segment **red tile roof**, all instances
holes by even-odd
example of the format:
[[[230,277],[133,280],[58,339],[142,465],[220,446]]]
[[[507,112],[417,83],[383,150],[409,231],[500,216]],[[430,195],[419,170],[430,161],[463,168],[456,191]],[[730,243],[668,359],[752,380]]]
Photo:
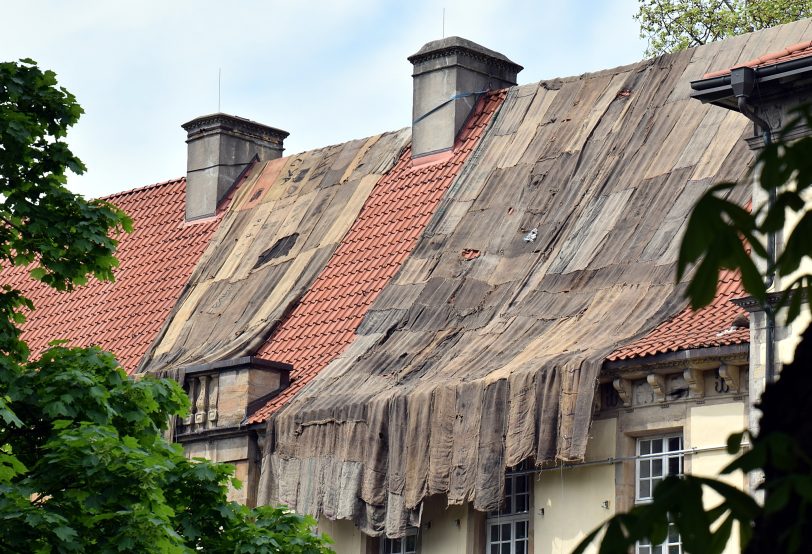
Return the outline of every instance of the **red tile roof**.
[[[785,62],[796,59],[812,56],[812,41],[805,41],[790,46],[780,51],[767,54],[747,61],[730,68],[705,74],[702,78],[711,78],[723,76],[729,74],[731,70],[740,67],[745,67],[758,68]]]
[[[503,91],[488,94],[479,104],[459,138],[453,152],[433,157],[418,158],[413,164],[409,148],[404,152],[395,166],[377,184],[350,230],[314,283],[291,314],[258,352],[258,356],[293,364],[291,386],[248,419],[250,423],[263,421],[311,380],[352,342],[356,330],[375,299],[415,246],[418,238],[433,215],[441,199],[483,134],[493,115],[505,96]]]
[[[191,223],[185,223],[185,179],[181,178],[113,195],[105,199],[124,210],[133,220],[134,232],[121,236],[117,256],[121,264],[114,272],[117,280],[113,283],[101,283],[94,280],[72,292],[57,292],[30,278],[25,268],[12,268],[3,272],[0,282],[23,290],[36,306],[24,326],[23,336],[34,355],[42,352],[53,339],[67,339],[72,346],[98,345],[113,352],[128,373],[134,370],[171,310],[220,221],[218,217]]]
[[[610,361],[629,359],[696,348],[749,343],[749,329],[734,327],[732,322],[747,313],[729,300],[746,296],[738,274],[728,270],[721,274],[716,297],[710,305],[695,312],[689,307],[669,320],[661,324],[645,336],[612,352],[606,359]]]

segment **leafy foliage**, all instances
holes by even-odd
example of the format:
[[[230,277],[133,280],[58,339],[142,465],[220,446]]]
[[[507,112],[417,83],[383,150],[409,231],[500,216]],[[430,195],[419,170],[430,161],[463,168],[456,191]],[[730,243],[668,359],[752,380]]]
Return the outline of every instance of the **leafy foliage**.
[[[25,311],[35,306],[17,290],[6,287],[0,293],[0,552],[49,552],[286,553],[317,554],[329,552],[327,537],[313,535],[314,520],[280,507],[249,508],[227,500],[228,485],[238,486],[233,467],[185,457],[181,447],[167,442],[163,437],[171,415],[187,412],[189,399],[176,382],[145,377],[139,380],[129,379],[111,355],[96,348],[69,348],[57,343],[33,361],[19,334]],[[85,169],[62,139],[82,112],[72,95],[57,86],[53,72],[42,72],[30,59],[15,63],[0,63],[0,267],[27,265],[32,276],[59,290],[69,290],[91,277],[112,281],[116,240],[110,236],[130,229],[131,221],[119,209],[103,201],[88,201],[64,188],[67,169],[79,174]]]
[[[239,485],[233,478],[234,467],[200,459],[188,460],[179,445],[170,444],[162,437],[170,414],[182,412],[188,407],[188,398],[175,382],[145,377],[137,381],[128,378],[111,355],[96,348],[74,349],[54,345],[37,361],[19,365],[13,378],[2,381],[4,423],[0,429],[0,551],[67,552],[167,552],[256,553],[263,552],[326,553],[326,540],[311,533],[315,521],[292,513],[283,508],[264,507],[254,510],[227,500],[227,483]]]
[[[145,380],[137,383],[128,380],[111,356],[95,349],[77,350],[55,347],[45,353],[40,361],[20,366],[17,375],[3,383],[9,406],[21,423],[2,428],[4,449],[22,464],[3,481],[0,508],[4,530],[0,542],[7,551],[22,551],[27,544],[34,551],[81,551],[91,544],[99,551],[116,551],[115,545],[158,545],[163,550],[181,539],[173,532],[170,518],[171,508],[162,497],[163,484],[180,453],[155,438],[160,436],[155,420],[168,409],[177,409],[183,405],[182,394],[165,383]]]
[[[109,235],[117,230],[131,230],[131,221],[124,213],[109,203],[99,200],[87,201],[66,189],[66,169],[81,175],[86,167],[72,153],[64,140],[68,128],[76,123],[82,112],[73,95],[57,85],[54,72],[40,70],[32,60],[23,60],[19,63],[0,63],[0,193],[0,260],[18,265],[34,264],[32,275],[61,291],[86,282],[89,275],[106,280],[112,280],[112,268],[117,265],[114,255],[116,240]]]
[[[581,553],[605,529],[599,554],[625,554],[641,538],[656,544],[663,542],[669,523],[679,529],[685,552],[722,553],[731,535],[734,521],[739,523],[740,543],[748,554],[806,552],[812,542],[812,413],[808,399],[812,393],[812,326],[807,328],[792,362],[783,368],[780,380],[767,386],[759,405],[763,413],[759,435],[752,437],[752,448],[738,456],[722,473],[764,471],[765,504],[759,507],[748,495],[718,480],[689,476],[667,478],[655,489],[653,503],[638,506],[625,514],[618,514],[588,536],[574,552]],[[785,322],[793,321],[805,306],[812,309],[812,276],[804,271],[804,262],[812,258],[812,213],[805,204],[812,186],[812,138],[808,137],[793,142],[783,141],[767,146],[759,155],[758,185],[766,194],[773,193],[775,200],[748,211],[721,196],[735,185],[729,182],[714,186],[698,201],[689,219],[679,255],[678,269],[679,279],[694,265],[695,270],[687,292],[696,310],[712,302],[722,267],[740,271],[745,289],[765,307],[769,307],[768,285],[773,274],[789,283],[772,309],[784,308]],[[771,263],[764,237],[784,230],[791,223],[782,252]],[[803,107],[785,128],[787,133],[802,122],[812,121],[811,109]],[[721,495],[722,502],[706,511],[702,497],[707,488]],[[743,433],[728,438],[728,449],[731,454],[739,453]]]
[[[687,293],[695,309],[710,303],[715,293],[720,271],[725,268],[741,271],[744,288],[763,305],[768,302],[767,281],[762,273],[781,279],[784,291],[778,301],[778,307],[787,307],[787,321],[791,322],[800,314],[804,298],[812,300],[812,276],[803,269],[802,262],[812,256],[812,212],[805,209],[805,199],[812,189],[812,137],[805,137],[794,142],[780,140],[765,147],[759,156],[758,184],[766,195],[775,194],[775,203],[764,203],[750,212],[720,195],[733,187],[735,183],[723,183],[714,186],[699,199],[691,214],[680,250],[678,264],[678,280],[691,266],[696,266]],[[769,260],[767,241],[768,234],[781,232],[788,222],[793,224],[789,233],[785,235],[783,248],[774,261]],[[812,111],[807,107],[800,110],[785,129],[793,129],[803,121],[812,120]]]
[[[653,56],[677,51],[733,36],[798,20],[812,15],[812,1],[808,0],[641,0],[639,11],[635,18],[640,22],[641,38],[648,38],[647,56]]]

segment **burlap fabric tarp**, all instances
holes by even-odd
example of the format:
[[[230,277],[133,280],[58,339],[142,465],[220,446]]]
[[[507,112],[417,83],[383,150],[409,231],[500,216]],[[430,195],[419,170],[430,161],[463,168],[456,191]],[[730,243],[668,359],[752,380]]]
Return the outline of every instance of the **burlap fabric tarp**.
[[[259,494],[261,503],[283,502],[306,514],[354,520],[366,534],[400,536],[417,517],[421,501],[431,495],[444,494],[451,505],[472,502],[477,511],[495,509],[503,494],[503,470],[528,458],[538,465],[580,460],[586,448],[598,374],[604,357],[617,346],[640,336],[685,307],[682,284],[673,284],[680,236],[693,203],[713,183],[729,179],[743,183],[732,195],[743,202],[749,193],[746,178],[753,156],[741,139],[751,128],[744,116],[689,99],[689,82],[710,71],[792,43],[808,31],[807,21],[608,71],[512,88],[486,137],[452,187],[412,255],[374,303],[351,346],[269,421]]]
[[[151,372],[253,355],[278,324],[299,300],[329,259],[353,222],[375,184],[393,166],[409,139],[408,129],[306,152],[255,165],[237,189],[222,222],[165,324],[139,366],[138,372]]]

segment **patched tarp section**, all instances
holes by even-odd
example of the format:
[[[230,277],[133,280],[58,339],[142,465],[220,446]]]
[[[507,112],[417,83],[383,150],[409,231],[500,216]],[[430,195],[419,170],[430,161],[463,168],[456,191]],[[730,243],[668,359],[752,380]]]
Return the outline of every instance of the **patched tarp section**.
[[[253,354],[306,291],[329,259],[354,221],[376,183],[396,162],[411,137],[408,129],[312,151],[255,165],[237,189],[229,210],[162,330],[142,361],[139,370],[152,372],[244,356]]]
[[[689,99],[689,82],[710,71],[790,43],[808,28],[807,23],[754,34],[608,71],[513,88],[482,142],[446,195],[411,256],[373,304],[350,347],[269,420],[259,495],[262,503],[284,502],[302,513],[355,521],[366,534],[400,536],[416,518],[423,498],[442,493],[451,505],[472,502],[477,511],[495,509],[503,496],[503,470],[528,459],[540,465],[581,460],[586,448],[599,369],[606,356],[619,345],[641,336],[684,308],[683,285],[674,283],[678,246],[690,209],[697,198],[716,182],[730,180],[743,183],[731,195],[742,202],[749,194],[746,178],[754,157],[742,139],[753,126],[744,116]]]

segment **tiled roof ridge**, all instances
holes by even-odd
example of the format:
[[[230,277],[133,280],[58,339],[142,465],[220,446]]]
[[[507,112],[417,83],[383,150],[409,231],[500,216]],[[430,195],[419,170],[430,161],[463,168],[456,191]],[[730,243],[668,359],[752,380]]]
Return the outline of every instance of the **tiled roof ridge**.
[[[410,147],[404,150],[395,164],[377,183],[351,227],[328,262],[297,305],[259,350],[258,356],[291,363],[294,367],[290,386],[248,418],[248,423],[261,422],[285,403],[345,349],[355,337],[355,332],[375,299],[412,251],[421,233],[430,220],[445,193],[478,143],[506,95],[506,90],[490,92],[481,99],[462,131],[451,155],[435,163],[421,166],[413,164]]]
[[[812,40],[797,43],[789,46],[781,50],[760,56],[728,68],[704,74],[703,78],[707,79],[726,75],[730,73],[732,69],[747,67],[755,68],[773,65],[796,59],[812,56]]]
[[[177,299],[222,218],[215,217],[190,225],[185,225],[185,178],[181,177],[113,194],[101,199],[123,208],[133,218],[134,232],[122,234],[116,253],[122,264],[114,270],[115,282],[103,282],[92,279],[85,285],[70,292],[57,292],[30,278],[25,268],[18,266],[2,274],[0,284],[9,284],[24,291],[36,304],[23,328],[23,336],[35,356],[55,338],[67,339],[72,346],[98,345],[113,352],[126,371],[133,371]]]
[[[135,194],[153,190],[158,188],[165,187],[177,184],[178,182],[185,181],[186,176],[175,178],[162,181],[122,191],[113,193],[109,195],[96,198],[99,200],[111,201],[118,198],[123,198]]]

